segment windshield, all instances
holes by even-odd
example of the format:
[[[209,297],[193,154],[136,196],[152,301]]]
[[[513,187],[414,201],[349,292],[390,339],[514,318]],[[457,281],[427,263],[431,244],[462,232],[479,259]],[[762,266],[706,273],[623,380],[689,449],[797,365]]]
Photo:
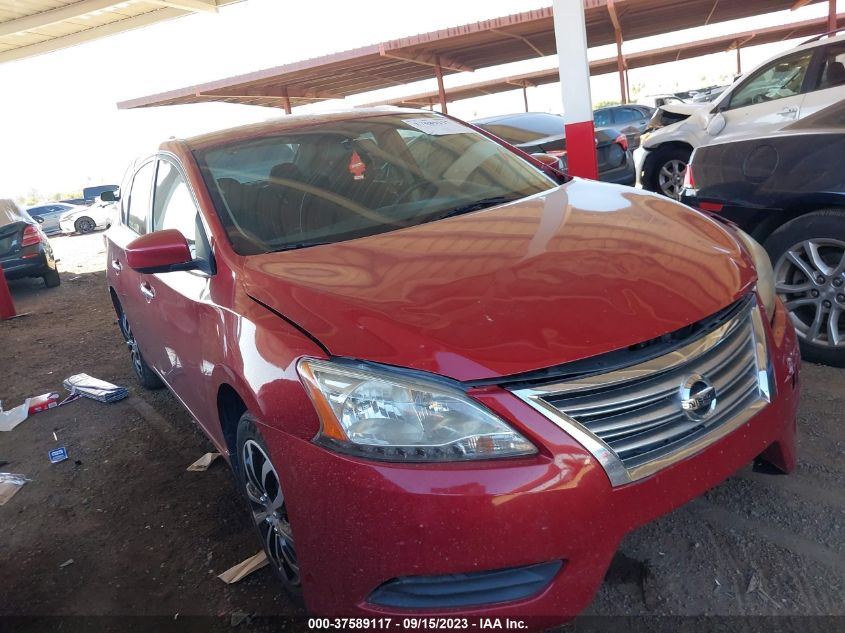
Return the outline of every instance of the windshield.
[[[329,122],[269,137],[236,142],[194,152],[217,211],[236,251],[243,256],[348,240],[407,227],[523,198],[552,188],[557,184],[534,166],[478,132],[459,123],[434,114],[410,113]]]

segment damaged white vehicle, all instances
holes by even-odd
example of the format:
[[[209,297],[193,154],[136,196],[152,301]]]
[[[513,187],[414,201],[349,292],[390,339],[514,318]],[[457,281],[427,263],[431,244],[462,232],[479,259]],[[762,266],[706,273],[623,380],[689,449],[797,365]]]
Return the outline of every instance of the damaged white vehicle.
[[[673,103],[663,105],[655,114],[634,155],[638,182],[642,187],[678,199],[682,187],[686,166],[694,149],[726,134],[772,131],[845,98],[845,35],[828,34],[813,38],[795,48],[770,59],[740,78],[711,103]]]

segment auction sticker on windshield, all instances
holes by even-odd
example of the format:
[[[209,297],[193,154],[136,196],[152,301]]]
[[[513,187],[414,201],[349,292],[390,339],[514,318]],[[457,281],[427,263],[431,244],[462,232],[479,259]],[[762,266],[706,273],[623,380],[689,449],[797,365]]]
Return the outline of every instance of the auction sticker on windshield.
[[[412,119],[403,119],[403,122],[429,135],[440,135],[459,134],[474,133],[475,131],[456,122],[445,118],[416,118]]]

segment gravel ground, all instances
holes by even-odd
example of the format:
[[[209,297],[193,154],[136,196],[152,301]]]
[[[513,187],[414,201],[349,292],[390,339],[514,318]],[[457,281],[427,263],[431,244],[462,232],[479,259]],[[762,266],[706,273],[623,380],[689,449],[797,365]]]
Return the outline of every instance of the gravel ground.
[[[58,289],[44,289],[40,280],[23,280],[10,283],[18,311],[29,315],[0,324],[0,399],[8,409],[29,396],[60,389],[63,378],[82,371],[128,387],[132,396],[111,406],[83,400],[32,417],[12,432],[0,434],[0,471],[25,473],[32,481],[0,510],[0,617],[0,631],[10,616],[163,616],[157,627],[142,619],[145,630],[164,630],[166,622],[192,623],[198,631],[279,627],[253,616],[302,615],[300,610],[286,600],[266,568],[237,584],[226,586],[215,575],[256,552],[258,546],[225,464],[220,460],[204,473],[185,472],[188,464],[213,448],[167,391],[147,392],[136,386],[105,287],[103,235],[52,238],[64,282]],[[682,630],[686,624],[700,624],[699,630],[845,630],[845,500],[842,453],[845,448],[845,370],[803,364],[798,472],[789,477],[746,469],[693,502],[627,536],[605,582],[586,614],[566,629],[587,630],[631,630],[630,621],[595,616],[650,616],[650,630]],[[69,620],[21,621],[15,630],[70,630]],[[70,619],[87,631],[93,622],[107,630],[129,630],[133,622],[104,619]],[[65,445],[71,459],[53,466],[47,459],[48,450]],[[766,620],[737,616],[776,616]]]

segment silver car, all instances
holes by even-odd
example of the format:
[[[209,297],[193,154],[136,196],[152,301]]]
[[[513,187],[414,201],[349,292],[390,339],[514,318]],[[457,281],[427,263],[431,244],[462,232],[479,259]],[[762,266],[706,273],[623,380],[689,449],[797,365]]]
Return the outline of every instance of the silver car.
[[[84,207],[67,203],[55,202],[33,206],[26,210],[40,225],[43,232],[49,235],[61,232],[60,223],[60,218],[69,212],[85,209]]]

